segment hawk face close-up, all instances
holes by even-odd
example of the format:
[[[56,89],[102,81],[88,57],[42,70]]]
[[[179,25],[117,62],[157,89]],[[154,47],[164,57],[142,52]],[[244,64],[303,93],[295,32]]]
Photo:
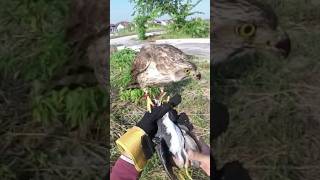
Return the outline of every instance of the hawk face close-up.
[[[199,80],[201,78],[201,74],[200,73],[199,74],[195,65],[187,61],[186,61],[183,63],[179,64],[180,68],[177,68],[175,72],[174,73],[174,81],[179,81],[184,80],[189,78],[193,78]]]
[[[290,39],[286,32],[281,29],[278,25],[278,19],[273,10],[268,6],[254,0],[215,0],[212,10],[213,16],[213,64],[215,65],[223,62],[230,61],[236,57],[240,57],[246,54],[250,54],[258,52],[270,52],[273,54],[287,57],[290,51]]]

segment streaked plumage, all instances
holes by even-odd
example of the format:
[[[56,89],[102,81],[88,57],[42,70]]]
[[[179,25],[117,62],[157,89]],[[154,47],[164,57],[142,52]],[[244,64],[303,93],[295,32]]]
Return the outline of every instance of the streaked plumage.
[[[165,44],[153,44],[142,47],[134,60],[131,71],[133,79],[133,84],[137,86],[142,88],[154,86],[164,86],[168,84],[173,82],[177,82],[191,77],[198,79],[200,78],[200,73],[198,73],[197,68],[194,64],[189,61],[188,55],[187,55],[177,48],[171,45]]]
[[[137,55],[132,65],[132,69],[131,73],[133,81],[129,86],[130,88],[139,87],[143,89],[145,93],[147,100],[147,109],[150,113],[153,103],[148,94],[147,87],[154,87],[152,86],[160,87],[161,92],[159,100],[161,101],[165,93],[163,89],[167,85],[171,83],[181,81],[192,77],[196,79],[201,79],[201,74],[197,72],[197,68],[194,64],[189,61],[189,57],[179,49],[171,45],[165,44],[150,44],[141,48],[140,52]]]
[[[216,65],[220,63],[226,62],[243,55],[260,51],[268,51],[286,56],[290,53],[290,40],[288,36],[278,25],[278,19],[274,12],[270,7],[255,0],[215,0],[211,9],[213,16],[211,20],[214,22],[212,35],[213,39],[213,64]]]

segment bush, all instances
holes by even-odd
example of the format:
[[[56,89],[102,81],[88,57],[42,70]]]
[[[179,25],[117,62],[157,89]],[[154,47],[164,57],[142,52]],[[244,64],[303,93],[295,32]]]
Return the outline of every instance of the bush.
[[[182,30],[187,34],[191,36],[191,37],[195,37],[199,38],[208,37],[209,35],[209,22],[205,22],[207,21],[200,19],[202,18],[195,18],[197,19],[192,19],[192,20],[187,22],[183,28]]]
[[[168,34],[173,34],[183,37],[188,36],[186,37],[201,38],[208,37],[210,28],[209,27],[209,22],[206,21],[201,19],[202,18],[197,18],[186,22],[184,26],[178,30],[175,24],[171,24],[168,26],[167,27]]]

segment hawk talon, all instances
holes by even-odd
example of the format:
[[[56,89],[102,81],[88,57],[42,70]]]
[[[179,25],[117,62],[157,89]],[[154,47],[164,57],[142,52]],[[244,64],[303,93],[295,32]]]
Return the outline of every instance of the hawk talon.
[[[147,111],[151,113],[152,107],[156,106],[155,105],[152,101],[148,95],[146,95],[147,101]]]

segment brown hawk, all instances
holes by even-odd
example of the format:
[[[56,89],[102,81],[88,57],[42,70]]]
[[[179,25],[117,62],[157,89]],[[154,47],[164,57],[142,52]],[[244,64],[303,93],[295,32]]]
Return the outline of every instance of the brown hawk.
[[[163,97],[164,93],[163,89],[165,85],[175,82],[181,81],[188,78],[201,79],[201,74],[197,71],[197,67],[189,61],[189,56],[187,55],[177,48],[171,45],[165,44],[150,44],[142,47],[140,51],[135,58],[132,67],[131,75],[132,75],[133,82],[131,86],[138,87],[142,88],[147,96],[147,106],[150,111],[150,107],[149,105],[153,103],[148,96],[147,87],[151,87],[155,86],[160,87],[161,92],[160,99]]]

